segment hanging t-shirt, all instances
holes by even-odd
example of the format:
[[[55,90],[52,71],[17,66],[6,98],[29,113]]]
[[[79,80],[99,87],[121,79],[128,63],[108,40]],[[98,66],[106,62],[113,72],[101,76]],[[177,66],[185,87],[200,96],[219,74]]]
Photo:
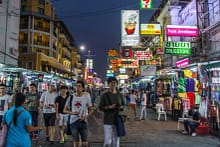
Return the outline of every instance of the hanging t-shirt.
[[[200,95],[197,93],[195,93],[195,104],[200,104],[201,102],[201,95]]]
[[[186,92],[194,92],[194,88],[195,84],[194,79],[190,78],[188,79],[186,79]]]
[[[74,94],[72,100],[72,104],[71,111],[74,112],[79,112],[79,115],[71,115],[70,122],[71,123],[73,123],[79,119],[80,117],[81,116],[86,117],[84,116],[88,115],[88,107],[91,107],[92,106],[91,99],[87,94],[85,94],[79,97]],[[69,97],[66,102],[65,106],[68,107],[70,106],[70,97]]]
[[[10,96],[6,94],[7,95],[5,95],[1,97],[0,98],[0,114],[2,117],[7,110],[8,110],[8,105],[10,101]]]
[[[186,80],[183,78],[179,78],[177,82],[178,84],[178,86],[177,91],[180,92],[186,92]]]
[[[199,81],[195,79],[194,80],[195,84],[194,85],[194,91],[198,92],[198,87]]]
[[[190,102],[190,104],[191,106],[195,104],[195,94],[192,92],[187,92],[187,97],[189,98]]]

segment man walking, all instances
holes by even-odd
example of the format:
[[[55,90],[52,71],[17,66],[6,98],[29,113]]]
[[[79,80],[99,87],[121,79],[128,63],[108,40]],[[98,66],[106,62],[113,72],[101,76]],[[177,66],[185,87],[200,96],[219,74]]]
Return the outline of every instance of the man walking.
[[[0,84],[0,125],[2,121],[2,118],[4,114],[8,109],[11,105],[11,101],[10,96],[6,94],[6,85],[4,84]]]
[[[25,102],[27,106],[27,110],[30,112],[32,119],[32,125],[34,126],[38,126],[38,113],[39,107],[40,95],[37,91],[37,85],[33,83],[31,83],[30,86],[30,91],[31,92],[27,93],[26,100]],[[36,140],[37,138],[37,132],[31,132],[31,134],[32,140]]]
[[[63,84],[60,88],[60,96],[57,97],[55,102],[56,106],[56,117],[58,121],[59,132],[60,138],[60,143],[62,144],[64,143],[65,135],[67,134],[64,134],[64,130],[66,125],[67,125],[68,118],[68,114],[66,114],[63,112],[66,101],[68,97],[67,93],[68,89],[68,87],[64,85]]]
[[[118,92],[117,87],[118,82],[116,78],[114,77],[109,77],[107,81],[107,82],[109,86],[109,90],[106,92],[102,94],[100,103],[99,108],[100,110],[104,112],[104,137],[105,135],[104,142],[104,147],[109,147],[112,145],[115,147],[119,147],[120,145],[120,138],[117,133],[116,126],[114,120],[114,116],[116,112],[118,112],[123,109],[124,104],[123,96]]]
[[[64,109],[64,113],[70,114],[70,125],[73,141],[73,147],[79,147],[80,145],[80,141],[79,136],[81,137],[82,145],[82,147],[87,147],[88,145],[88,131],[87,118],[89,114],[91,114],[92,109],[92,105],[90,96],[89,94],[84,92],[85,85],[83,81],[77,81],[76,84],[76,93],[69,97],[66,102]]]

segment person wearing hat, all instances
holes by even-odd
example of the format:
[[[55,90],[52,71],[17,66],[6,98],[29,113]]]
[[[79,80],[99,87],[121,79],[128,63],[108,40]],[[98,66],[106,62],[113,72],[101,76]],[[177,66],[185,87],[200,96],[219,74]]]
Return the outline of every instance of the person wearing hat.
[[[104,112],[104,147],[112,146],[117,147],[121,146],[120,145],[120,137],[118,137],[118,136],[114,120],[114,115],[116,110],[117,111],[123,110],[123,105],[124,107],[125,103],[123,99],[123,96],[118,92],[117,88],[118,82],[116,78],[114,77],[109,77],[107,81],[109,88],[109,90],[102,94],[99,106],[99,109]]]
[[[60,94],[56,99],[55,103],[56,113],[56,118],[58,122],[59,131],[60,139],[60,143],[63,144],[64,142],[64,140],[66,136],[66,134],[64,134],[64,130],[66,125],[67,125],[68,118],[68,114],[65,114],[63,110],[64,110],[65,104],[68,97],[67,93],[68,91],[68,87],[64,85],[63,84],[60,88]]]

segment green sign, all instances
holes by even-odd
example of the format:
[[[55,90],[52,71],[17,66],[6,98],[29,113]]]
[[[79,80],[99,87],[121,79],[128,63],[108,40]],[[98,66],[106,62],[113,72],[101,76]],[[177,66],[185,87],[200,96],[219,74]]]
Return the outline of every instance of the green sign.
[[[191,53],[191,51],[190,42],[165,42],[165,54],[169,54],[180,55],[190,55]]]

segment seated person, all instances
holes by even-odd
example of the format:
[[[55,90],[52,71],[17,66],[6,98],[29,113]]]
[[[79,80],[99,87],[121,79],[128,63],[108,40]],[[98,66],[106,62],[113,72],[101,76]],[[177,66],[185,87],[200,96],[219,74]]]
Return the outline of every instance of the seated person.
[[[194,110],[188,112],[194,113],[192,115],[192,116],[193,117],[186,120],[184,120],[183,125],[184,123],[184,128],[185,130],[181,133],[186,134],[191,134],[192,136],[196,136],[196,132],[195,132],[197,127],[200,125],[200,121],[201,117],[199,112],[196,110],[192,111]],[[189,129],[190,127],[190,131]]]

